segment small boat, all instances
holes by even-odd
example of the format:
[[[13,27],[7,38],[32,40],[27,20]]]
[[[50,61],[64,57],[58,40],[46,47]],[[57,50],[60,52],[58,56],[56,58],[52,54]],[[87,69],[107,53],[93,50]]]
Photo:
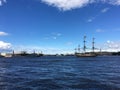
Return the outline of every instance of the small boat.
[[[84,42],[83,40],[84,44],[83,51],[85,51],[81,53],[80,50],[80,46],[79,44],[78,49],[74,49],[79,51],[77,53],[75,50],[75,56],[80,57],[96,57],[97,55],[94,51],[94,48],[95,50],[94,43],[95,43],[94,41],[95,37],[94,39],[93,37],[92,48],[93,51],[91,52],[86,52],[86,36],[84,36]]]

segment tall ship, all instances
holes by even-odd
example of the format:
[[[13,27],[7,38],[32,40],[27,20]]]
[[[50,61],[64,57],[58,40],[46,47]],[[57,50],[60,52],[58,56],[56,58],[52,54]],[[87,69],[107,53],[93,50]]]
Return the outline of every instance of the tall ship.
[[[94,52],[95,48],[95,45],[94,47],[95,41],[94,42],[95,38],[93,38],[92,45],[92,51],[90,52],[86,52],[87,47],[86,46],[86,36],[84,36],[84,42],[83,40],[84,45],[83,48],[83,52],[79,51],[81,50],[80,45],[77,46],[79,47],[75,49],[75,56],[80,57],[96,57],[98,55]]]

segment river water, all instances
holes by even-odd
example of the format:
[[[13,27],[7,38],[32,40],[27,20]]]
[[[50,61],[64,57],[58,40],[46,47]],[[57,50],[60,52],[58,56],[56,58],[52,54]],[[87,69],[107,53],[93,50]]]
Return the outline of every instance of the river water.
[[[57,57],[51,56],[44,56],[42,57],[36,57],[32,58],[28,57],[20,57],[4,58],[0,58],[0,90],[120,90],[120,56],[106,56],[86,58],[79,58],[72,56],[61,56]]]

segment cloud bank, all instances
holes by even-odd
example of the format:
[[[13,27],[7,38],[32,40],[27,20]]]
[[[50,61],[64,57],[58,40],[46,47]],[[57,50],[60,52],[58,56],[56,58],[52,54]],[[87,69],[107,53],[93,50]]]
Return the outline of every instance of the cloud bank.
[[[109,9],[110,8],[105,8],[100,11],[103,13],[104,13],[108,11]]]
[[[60,9],[60,10],[64,10],[64,11],[68,10],[82,7],[88,4],[93,2],[95,0],[42,0],[42,2],[47,3],[45,4],[51,5]]]
[[[113,52],[117,52],[120,51],[120,41],[112,41],[108,40],[105,45],[106,47],[105,51]]]
[[[8,1],[4,0],[0,0],[0,6],[1,6]]]
[[[8,35],[8,33],[1,31],[0,32],[0,36],[4,36]]]
[[[40,0],[43,2],[51,6],[56,7],[59,9],[64,11],[73,9],[78,8],[80,8],[92,3],[99,3],[97,2],[102,3],[106,3],[114,5],[120,5],[120,0]],[[107,10],[107,9],[103,11],[104,12],[108,11]]]
[[[108,40],[104,43],[102,43],[95,46],[99,46],[97,47],[98,51],[97,49],[98,52],[101,48],[102,51],[113,52],[120,52],[120,41],[114,41]]]
[[[1,50],[6,49],[10,49],[12,45],[10,44],[12,43],[3,42],[5,41],[0,41],[0,48]]]

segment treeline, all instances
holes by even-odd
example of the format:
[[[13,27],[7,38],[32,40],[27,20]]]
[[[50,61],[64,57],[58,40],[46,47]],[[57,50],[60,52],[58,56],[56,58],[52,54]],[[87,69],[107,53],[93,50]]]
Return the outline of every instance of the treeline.
[[[113,52],[112,55],[120,55],[120,52]]]

